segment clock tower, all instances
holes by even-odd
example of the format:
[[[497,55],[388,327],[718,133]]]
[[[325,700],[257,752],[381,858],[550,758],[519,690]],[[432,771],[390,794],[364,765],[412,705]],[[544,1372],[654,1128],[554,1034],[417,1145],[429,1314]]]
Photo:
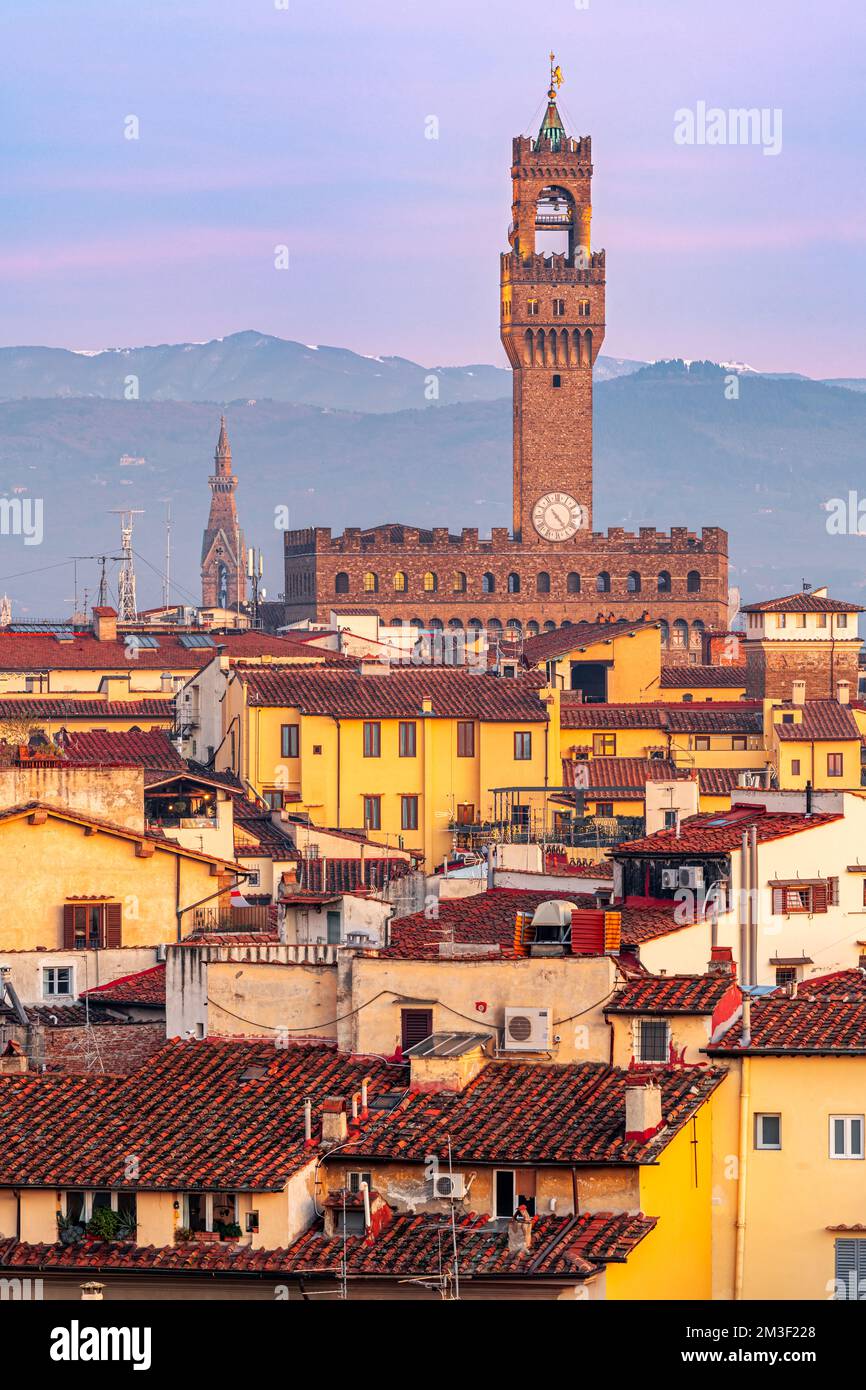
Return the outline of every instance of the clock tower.
[[[545,546],[587,536],[592,526],[592,369],[604,337],[605,256],[590,247],[592,161],[590,137],[568,137],[555,100],[563,77],[551,53],[551,77],[546,110],[537,138],[518,137],[513,140],[512,169],[513,197],[510,251],[501,256],[501,337],[513,371],[513,529],[515,538],[525,545]]]

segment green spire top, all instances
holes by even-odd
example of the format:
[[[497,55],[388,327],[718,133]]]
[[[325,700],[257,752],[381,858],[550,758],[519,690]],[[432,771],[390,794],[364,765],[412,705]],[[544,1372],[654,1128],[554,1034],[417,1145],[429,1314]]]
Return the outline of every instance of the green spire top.
[[[548,103],[545,115],[540,128],[538,137],[539,141],[549,140],[554,151],[559,150],[561,143],[565,137],[565,128],[557,107],[556,100],[557,90],[562,83],[563,79],[560,66],[555,63],[555,54],[550,52],[550,84],[548,92]]]

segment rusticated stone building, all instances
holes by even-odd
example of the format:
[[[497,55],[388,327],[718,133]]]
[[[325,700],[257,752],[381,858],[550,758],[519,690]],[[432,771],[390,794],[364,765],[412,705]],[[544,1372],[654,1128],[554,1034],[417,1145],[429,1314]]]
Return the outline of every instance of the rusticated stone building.
[[[286,620],[326,620],[332,607],[350,601],[376,607],[384,621],[427,628],[486,628],[530,635],[572,621],[649,616],[660,623],[670,659],[700,661],[705,632],[728,627],[727,532],[707,526],[698,535],[681,526],[659,533],[655,528],[592,530],[592,372],[605,332],[605,253],[590,246],[592,161],[590,137],[568,137],[556,104],[556,83],[552,77],[546,113],[537,137],[513,140],[511,249],[501,256],[501,336],[513,373],[513,529],[495,528],[483,539],[475,527],[459,531],[390,523],[366,529],[348,528],[338,537],[322,526],[285,533]]]

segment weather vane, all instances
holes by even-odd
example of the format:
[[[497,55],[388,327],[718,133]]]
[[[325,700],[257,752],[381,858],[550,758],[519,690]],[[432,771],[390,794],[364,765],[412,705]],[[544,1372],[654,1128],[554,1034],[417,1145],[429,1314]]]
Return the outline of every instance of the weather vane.
[[[556,95],[556,89],[562,85],[563,79],[561,68],[555,61],[555,54],[552,50],[549,55],[551,68],[550,79],[550,87],[548,96],[551,101],[555,99]]]

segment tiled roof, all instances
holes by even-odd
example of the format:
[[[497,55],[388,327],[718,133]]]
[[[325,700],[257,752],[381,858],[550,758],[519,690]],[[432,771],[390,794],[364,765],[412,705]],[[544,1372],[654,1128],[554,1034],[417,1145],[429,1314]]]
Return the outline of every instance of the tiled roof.
[[[84,732],[74,732],[66,735],[65,746],[67,759],[74,763],[129,763],[152,769],[164,770],[185,768],[185,763],[165,731],[132,732],[120,731],[91,730]]]
[[[661,672],[660,689],[712,688],[744,688],[746,683],[745,676],[745,669],[730,666],[702,665],[685,665],[681,666],[664,666]]]
[[[108,701],[100,697],[38,696],[22,695],[0,697],[0,719],[28,718],[58,722],[75,719],[142,721],[157,720],[171,724],[174,719],[172,697],[155,695],[140,699]]]
[[[751,1006],[751,1042],[747,1049],[742,1046],[742,1020],[738,1021],[729,1031],[706,1050],[714,1055],[735,1055],[743,1052],[781,1054],[845,1054],[866,1055],[866,998],[856,1002],[845,1002],[831,995],[792,998],[774,995],[769,997],[753,1000]]]
[[[88,1010],[83,1002],[60,1004],[24,1005],[24,1009],[30,1024],[51,1028],[82,1027],[89,1025],[115,1024],[123,1022],[119,1017],[108,1012],[106,1008],[92,1007]],[[11,1022],[15,1021],[13,1011],[4,1005],[0,1010],[0,1016]]]
[[[799,722],[791,723],[774,722],[773,730],[781,741],[860,740],[860,732],[855,718],[849,706],[841,704],[834,700],[814,700],[799,706],[786,702],[779,707],[787,710],[800,710],[803,716]]]
[[[451,1217],[436,1214],[393,1215],[372,1241],[359,1234],[327,1238],[319,1222],[288,1248],[268,1250],[233,1243],[188,1241],[165,1247],[144,1247],[124,1242],[91,1242],[67,1245],[22,1243],[10,1238],[0,1243],[0,1269],[74,1271],[78,1272],[135,1271],[163,1274],[296,1275],[335,1277],[345,1255],[349,1277],[437,1277],[440,1272],[440,1250],[444,1240],[450,1262]],[[531,1278],[586,1278],[608,1262],[622,1263],[657,1224],[657,1218],[639,1214],[598,1212],[571,1217],[539,1216],[533,1221],[531,1250],[509,1253],[507,1231],[472,1213],[458,1215],[456,1229],[460,1279],[521,1275]]]
[[[683,820],[678,830],[661,830],[643,838],[618,845],[613,856],[636,854],[663,856],[725,853],[740,846],[743,830],[755,825],[758,842],[769,841],[802,832],[843,818],[840,814],[818,813],[810,815],[792,813],[766,812],[757,807],[745,810],[734,805],[731,810],[704,813]]]
[[[98,640],[92,632],[76,632],[71,640],[59,640],[51,634],[13,633],[0,629],[0,670],[22,670],[81,669],[129,672],[135,669],[152,669],[193,672],[210,663],[217,654],[216,647],[222,645],[227,655],[237,659],[258,657],[264,655],[302,658],[309,662],[315,655],[307,645],[299,646],[290,639],[255,631],[207,632],[214,645],[201,647],[184,645],[178,632],[165,633],[153,628],[143,628],[140,634],[120,633],[115,640]],[[136,634],[154,638],[159,645],[139,647],[135,644]]]
[[[638,729],[658,730],[663,733],[760,734],[763,728],[763,718],[760,704],[746,702],[712,703],[585,704],[571,697],[569,691],[562,696],[560,721],[562,729],[599,730]]]
[[[720,768],[696,768],[701,795],[723,796],[727,795],[739,787],[739,778],[743,769],[718,767]]]
[[[863,608],[859,605],[825,597],[806,592],[800,592],[780,598],[763,601],[741,606],[740,611],[745,613],[756,612],[793,612],[797,613],[820,612],[838,612],[842,613],[863,612]]]
[[[532,666],[567,655],[585,647],[650,627],[658,627],[658,623],[641,620],[622,619],[609,622],[594,622],[581,621],[560,627],[553,631],[544,632],[524,640],[522,650],[524,662]]]
[[[460,1093],[411,1092],[393,1112],[371,1121],[360,1136],[344,1148],[343,1155],[391,1158],[399,1162],[423,1162],[429,1154],[448,1155],[449,1138],[454,1162],[463,1163],[639,1164],[654,1161],[684,1123],[699,1109],[723,1078],[725,1071],[700,1069],[660,1069],[653,1072],[662,1092],[663,1128],[647,1140],[625,1138],[625,1087],[633,1073],[601,1063],[535,1065],[490,1061]]]
[[[647,781],[683,780],[689,775],[685,770],[681,770],[668,760],[631,757],[597,757],[584,761],[562,758],[562,779],[564,787],[575,787],[576,769],[586,767],[588,771],[589,783],[584,789],[590,794],[606,791],[617,792],[636,791],[643,797]]]
[[[86,826],[92,826],[106,834],[154,845],[157,849],[184,857],[191,858],[218,865],[227,873],[235,869],[235,863],[201,851],[191,850],[162,835],[143,833],[104,819],[82,813],[72,808],[64,808],[35,800],[0,810],[0,827],[21,817],[31,815],[35,812],[45,813],[44,819],[66,821]]]
[[[707,974],[700,976],[675,975],[669,976],[644,976],[634,979],[616,993],[605,1007],[605,1013],[640,1014],[712,1014],[720,1001],[729,990],[736,987],[736,982],[731,974]]]
[[[166,969],[165,964],[158,964],[153,967],[136,973],[120,977],[108,983],[96,986],[82,993],[82,998],[86,997],[97,1002],[101,1001],[107,1004],[122,1004],[164,1007],[166,1000],[166,989],[165,985]]]
[[[238,667],[235,672],[247,684],[249,704],[296,708],[309,715],[329,715],[346,718],[417,718],[422,716],[422,699],[432,699],[432,717],[528,722],[546,721],[546,707],[540,702],[538,684],[530,677],[505,678],[468,668],[401,668],[370,675],[324,668],[284,667]]]
[[[439,901],[437,918],[432,920],[422,911],[393,920],[391,924],[391,944],[382,955],[410,959],[440,959],[440,945],[472,945],[478,948],[489,946],[498,959],[517,959],[518,955],[514,948],[516,913],[533,912],[542,903],[552,900],[567,900],[582,908],[596,907],[595,897],[575,891],[579,886],[579,880],[574,889],[567,881],[555,890],[533,890],[494,888],[466,898]],[[623,945],[628,946],[669,934],[681,926],[674,919],[674,901],[669,909],[624,907],[615,909],[621,912]]]
[[[822,976],[814,976],[799,982],[796,992],[796,999],[835,999],[845,1001],[866,1001],[866,970],[859,968],[836,971]]]
[[[355,1058],[325,1046],[275,1048],[273,1039],[240,1042],[211,1038],[193,1041],[172,1040],[137,1071],[120,1077],[17,1074],[0,1078],[0,1185],[94,1187],[98,1188],[280,1190],[292,1173],[309,1162],[314,1151],[304,1144],[304,1098],[312,1098],[315,1137],[323,1099],[332,1095],[348,1096],[359,1089],[363,1076],[370,1076],[370,1094],[395,1086],[395,1069],[372,1057]],[[138,1159],[138,1178],[129,1179],[127,1159],[132,1152]]]

